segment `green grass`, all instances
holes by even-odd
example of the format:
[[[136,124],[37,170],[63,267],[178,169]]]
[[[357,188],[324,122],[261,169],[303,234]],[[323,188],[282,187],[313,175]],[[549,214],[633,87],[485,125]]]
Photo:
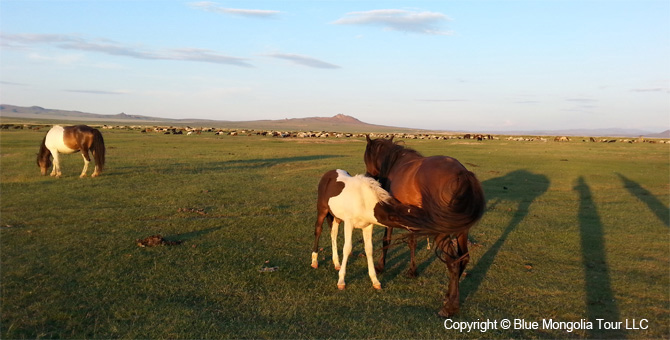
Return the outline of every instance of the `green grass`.
[[[0,333],[1,338],[566,338],[668,338],[670,331],[669,220],[670,186],[670,153],[667,145],[636,144],[548,143],[433,141],[408,140],[406,144],[428,155],[443,154],[458,158],[483,181],[489,208],[479,225],[471,231],[472,259],[461,285],[462,309],[455,321],[523,319],[542,323],[542,319],[570,322],[600,319],[610,321],[648,319],[648,329],[612,331],[600,330],[505,330],[465,333],[445,329],[437,314],[447,285],[446,267],[420,242],[418,279],[405,277],[409,255],[405,246],[392,247],[386,273],[379,276],[384,290],[375,292],[368,279],[360,233],[355,233],[354,257],[348,269],[346,292],[336,289],[337,273],[331,268],[329,233],[323,232],[320,269],[309,267],[315,212],[316,186],[323,171],[340,167],[354,173],[363,173],[364,140],[284,140],[260,137],[172,136],[123,131],[104,131],[108,164],[101,178],[77,178],[83,164],[80,155],[63,156],[64,178],[41,177],[34,158],[44,131],[0,131],[0,239],[2,315]],[[140,248],[134,240],[159,233],[168,238],[185,241],[182,245]],[[204,209],[205,215],[180,211],[180,207]],[[379,251],[382,228],[375,232],[375,250]],[[263,267],[279,266],[276,272],[258,272]]]

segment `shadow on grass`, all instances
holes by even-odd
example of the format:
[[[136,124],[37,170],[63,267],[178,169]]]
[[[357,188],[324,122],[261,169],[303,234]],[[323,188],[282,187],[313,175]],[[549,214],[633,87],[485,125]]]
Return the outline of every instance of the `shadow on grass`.
[[[578,177],[574,190],[578,193],[580,201],[579,203],[578,218],[580,226],[580,231],[582,254],[582,259],[585,275],[585,281],[587,316],[588,320],[594,323],[596,319],[603,319],[609,322],[620,321],[620,315],[611,285],[610,275],[607,262],[603,226],[593,199],[590,188],[583,177]],[[589,337],[625,338],[626,333],[622,330],[606,330],[595,328],[588,331]]]
[[[343,155],[308,155],[302,156],[276,158],[264,158],[254,159],[232,160],[201,163],[194,163],[174,162],[162,164],[160,166],[144,165],[138,165],[117,167],[105,172],[105,176],[115,176],[132,174],[133,175],[145,172],[164,174],[191,174],[195,173],[199,174],[205,172],[235,170],[268,168],[282,164],[313,161],[335,158],[344,157]]]
[[[646,204],[649,208],[659,219],[666,227],[670,227],[670,208],[664,204],[650,192],[637,183],[619,173],[617,173],[623,183],[625,188],[633,195],[637,197],[641,201]]]
[[[226,168],[257,168],[270,167],[286,163],[302,162],[344,157],[345,156],[339,155],[308,155],[304,156],[299,156],[279,158],[257,159],[239,160],[235,160],[227,161],[219,163]]]
[[[394,238],[387,252],[387,260],[385,266],[385,270],[383,274],[388,280],[392,280],[402,274],[407,274],[410,262],[410,249],[408,245],[408,241],[402,237],[406,232],[394,230]],[[428,245],[428,240],[424,237],[419,237],[416,241],[416,275],[419,276],[438,258],[434,255],[433,249],[429,251],[427,257],[423,251]],[[384,238],[384,232],[380,237],[375,239]]]
[[[190,241],[196,239],[213,232],[221,229],[224,227],[213,227],[211,228],[205,229],[191,232],[168,236],[164,237],[166,241],[171,241],[175,242],[177,241],[181,242]]]
[[[476,264],[468,273],[466,279],[461,282],[461,301],[466,300],[468,296],[478,290],[486,275],[500,250],[509,236],[525,218],[533,201],[546,192],[549,186],[550,182],[546,176],[532,173],[525,170],[517,170],[504,176],[488,180],[482,183],[488,203],[488,210],[494,210],[500,201],[507,201],[516,202],[518,205],[511,219],[496,242],[490,246],[484,255],[478,260]]]

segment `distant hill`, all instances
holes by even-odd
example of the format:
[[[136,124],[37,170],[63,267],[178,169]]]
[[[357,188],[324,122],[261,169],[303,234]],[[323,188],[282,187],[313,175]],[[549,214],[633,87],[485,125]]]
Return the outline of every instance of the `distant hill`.
[[[155,125],[170,125],[183,126],[187,125],[226,128],[240,128],[262,130],[295,130],[318,131],[359,132],[415,132],[421,130],[369,124],[347,115],[339,114],[332,117],[314,117],[277,120],[235,121],[228,121],[193,119],[175,119],[161,118],[138,115],[131,115],[124,113],[109,115],[53,109],[48,109],[37,106],[25,107],[4,104],[0,106],[0,117],[11,117],[38,120],[64,120],[86,122],[95,122],[101,124]]]
[[[14,117],[34,119],[60,119],[77,120],[81,119],[88,120],[104,120],[115,121],[138,120],[142,120],[146,121],[153,120],[160,120],[160,118],[155,118],[146,116],[134,115],[128,115],[124,113],[120,113],[115,115],[106,115],[89,113],[77,111],[72,111],[53,109],[48,109],[38,106],[25,107],[2,104],[0,107],[0,116],[7,117]]]
[[[98,114],[75,111],[48,109],[37,106],[25,107],[2,104],[0,108],[0,117],[10,117],[41,121],[62,121],[62,120],[115,125],[123,124],[130,125],[156,125],[189,126],[206,127],[288,131],[325,131],[386,133],[390,132],[411,133],[429,133],[433,131],[378,125],[366,123],[348,115],[340,114],[330,117],[314,117],[273,120],[235,121],[192,119],[169,119],[122,113],[111,115]],[[592,129],[509,131],[467,131],[457,132],[457,134],[472,133],[488,133],[496,135],[553,136],[582,136],[605,137],[637,137],[642,136],[652,138],[670,138],[670,129],[660,133],[634,129],[609,128],[611,129]],[[448,133],[436,129],[435,133]]]
[[[655,138],[670,138],[670,130],[667,130],[660,133],[654,134],[646,135],[646,137]]]

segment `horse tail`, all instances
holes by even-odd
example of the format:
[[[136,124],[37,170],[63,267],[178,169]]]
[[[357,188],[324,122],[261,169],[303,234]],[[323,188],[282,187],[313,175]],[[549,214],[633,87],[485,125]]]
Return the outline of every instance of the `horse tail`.
[[[92,129],[91,131],[93,135],[93,142],[91,146],[93,153],[96,167],[102,172],[105,162],[105,146],[103,137],[101,133],[98,129]]]
[[[470,229],[476,223],[480,220],[485,210],[486,202],[481,184],[473,172],[465,170],[457,175],[455,179],[438,188],[432,187],[422,189],[422,209],[429,217],[430,222],[422,226],[418,226],[411,230],[416,234],[430,236],[444,235],[449,236],[455,236]]]

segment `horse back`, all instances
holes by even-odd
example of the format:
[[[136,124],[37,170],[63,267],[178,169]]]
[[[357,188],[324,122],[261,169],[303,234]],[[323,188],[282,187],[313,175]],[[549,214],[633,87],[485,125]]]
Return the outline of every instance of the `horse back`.
[[[433,156],[417,158],[403,162],[399,162],[394,168],[389,175],[387,188],[394,197],[404,204],[409,204],[422,207],[424,200],[430,198],[425,196],[434,196],[448,199],[451,197],[442,197],[447,193],[452,191],[444,189],[449,188],[456,182],[459,175],[467,170],[459,161],[451,157],[445,156]]]
[[[96,135],[99,134],[99,131],[86,125],[76,125],[74,126],[69,126],[64,128],[64,134],[63,138],[66,145],[71,148],[80,150],[83,149],[87,150],[93,145]]]
[[[423,196],[431,196],[432,199],[440,199],[446,201],[451,200],[452,194],[458,185],[460,176],[469,171],[458,161],[454,158],[446,156],[433,156],[425,159],[417,172],[417,183]]]
[[[48,132],[45,138],[44,143],[47,149],[53,153],[55,152],[62,153],[66,154],[73,153],[79,150],[79,149],[76,143],[66,142],[66,128],[59,125],[54,125]]]

